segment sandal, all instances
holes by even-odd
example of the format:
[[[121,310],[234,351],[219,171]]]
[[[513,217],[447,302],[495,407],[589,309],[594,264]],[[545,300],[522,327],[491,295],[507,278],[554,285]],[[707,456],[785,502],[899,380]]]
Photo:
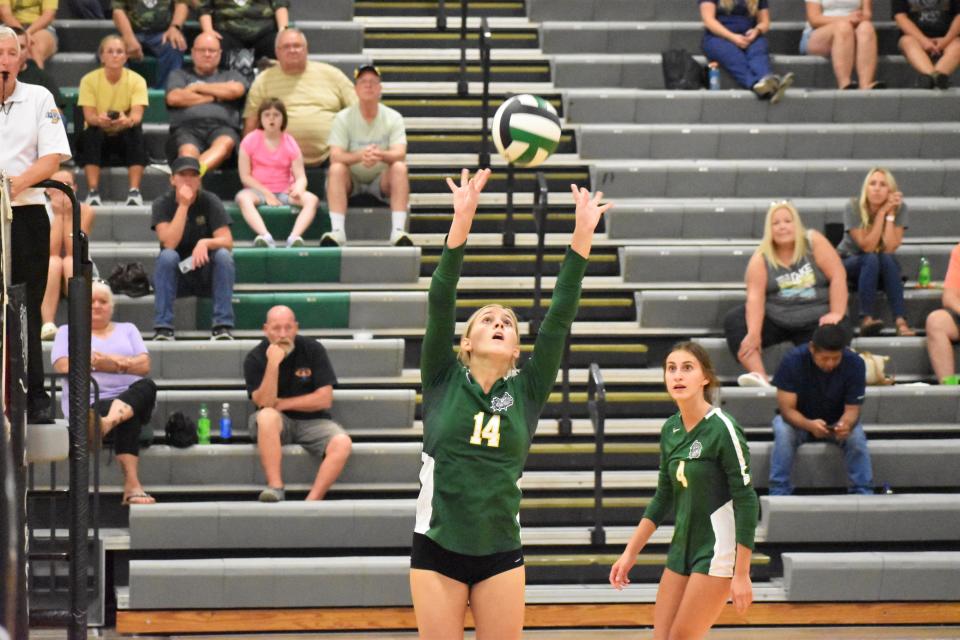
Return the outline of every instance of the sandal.
[[[896,323],[896,335],[900,337],[912,337],[917,335],[916,331],[909,326],[905,320],[898,320]]]
[[[860,333],[861,337],[875,336],[879,335],[885,323],[882,320],[870,318],[866,318],[861,322],[860,329]]]
[[[124,494],[122,501],[121,506],[153,504],[157,502],[152,496],[142,490],[138,491],[135,491],[129,494]]]

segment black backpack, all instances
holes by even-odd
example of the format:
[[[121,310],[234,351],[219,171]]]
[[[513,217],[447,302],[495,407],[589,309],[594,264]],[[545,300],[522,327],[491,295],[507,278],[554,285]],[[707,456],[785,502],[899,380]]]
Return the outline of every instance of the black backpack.
[[[662,69],[665,89],[672,90],[693,90],[700,89],[706,86],[706,70],[686,49],[670,49],[662,52]]]
[[[138,262],[116,264],[107,280],[107,282],[114,294],[124,294],[133,298],[145,296],[151,292],[150,280],[143,264]]]
[[[165,426],[165,435],[167,445],[179,448],[186,448],[198,444],[197,427],[193,420],[188,417],[181,412],[177,411],[169,416]]]

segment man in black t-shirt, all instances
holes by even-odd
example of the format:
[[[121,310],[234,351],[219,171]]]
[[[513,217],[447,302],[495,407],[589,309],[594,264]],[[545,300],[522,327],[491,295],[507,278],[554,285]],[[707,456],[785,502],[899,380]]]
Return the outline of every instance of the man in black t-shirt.
[[[960,0],[892,0],[892,16],[901,32],[899,47],[913,68],[922,75],[920,86],[933,89],[947,89],[950,85],[949,78],[960,62]]]
[[[17,35],[20,46],[20,55],[21,65],[18,80],[25,83],[43,86],[51,93],[58,108],[64,112],[65,102],[58,86],[52,76],[38,66],[32,57],[30,46],[25,30],[19,27],[11,28]]]
[[[156,233],[162,247],[154,269],[155,304],[154,340],[174,340],[174,302],[177,297],[194,295],[212,297],[213,303],[211,340],[231,340],[234,321],[232,298],[235,279],[235,269],[232,253],[233,240],[230,228],[231,221],[218,197],[200,187],[199,160],[191,157],[179,157],[171,165],[171,190],[153,201],[151,227]]]
[[[342,471],[351,451],[352,442],[342,427],[331,419],[328,412],[333,400],[333,387],[337,380],[325,350],[318,341],[297,336],[298,324],[293,311],[287,306],[275,306],[269,310],[263,327],[266,338],[245,356],[244,375],[248,394],[258,409],[249,419],[249,430],[257,442],[267,486],[260,494],[260,502],[277,502],[283,500],[285,495],[281,472],[282,444],[298,444],[322,461],[306,500],[321,500]]]

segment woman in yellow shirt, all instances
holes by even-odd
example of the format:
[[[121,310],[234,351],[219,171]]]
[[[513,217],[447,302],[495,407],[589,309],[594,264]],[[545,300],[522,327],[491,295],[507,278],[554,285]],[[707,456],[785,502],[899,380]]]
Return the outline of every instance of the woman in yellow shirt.
[[[56,33],[52,25],[58,8],[58,0],[0,0],[0,19],[6,26],[22,28],[26,32],[32,57],[39,67],[43,68],[46,61],[57,52],[57,38]]]

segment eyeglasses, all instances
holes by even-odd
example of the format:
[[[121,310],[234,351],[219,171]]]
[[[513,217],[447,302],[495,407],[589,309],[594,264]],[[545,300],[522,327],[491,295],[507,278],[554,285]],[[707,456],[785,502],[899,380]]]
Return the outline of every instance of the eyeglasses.
[[[221,49],[207,48],[194,48],[193,51],[198,54],[211,55],[221,54]]]
[[[289,51],[298,50],[306,49],[306,45],[299,43],[287,43],[278,47],[278,49],[283,50],[291,50]]]

